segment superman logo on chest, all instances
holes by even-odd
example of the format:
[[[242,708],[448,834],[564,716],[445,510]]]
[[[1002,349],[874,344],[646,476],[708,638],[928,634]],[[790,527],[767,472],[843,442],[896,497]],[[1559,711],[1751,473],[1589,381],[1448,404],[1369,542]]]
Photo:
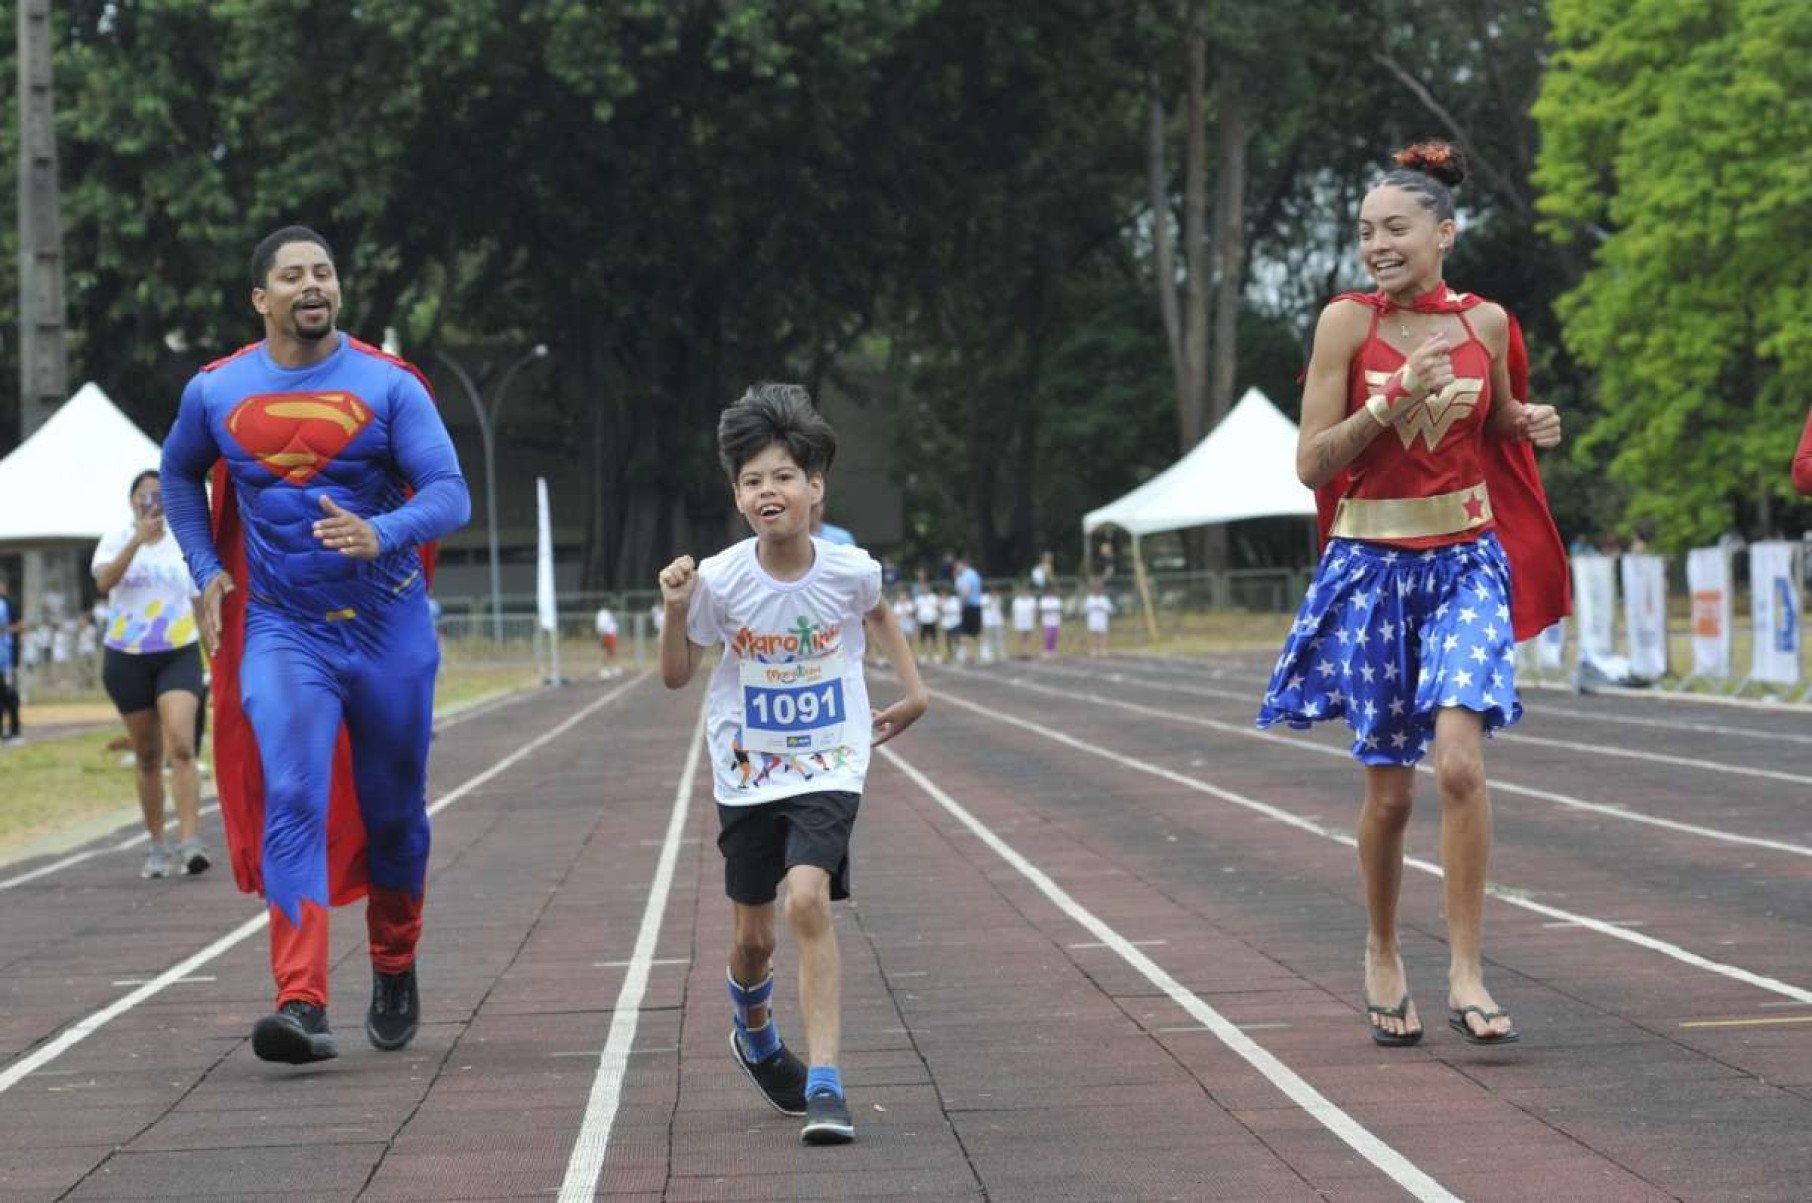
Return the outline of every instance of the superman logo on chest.
[[[370,424],[373,418],[372,409],[356,395],[344,390],[255,394],[244,399],[226,417],[227,432],[262,466],[284,482],[303,486],[333,462]]]

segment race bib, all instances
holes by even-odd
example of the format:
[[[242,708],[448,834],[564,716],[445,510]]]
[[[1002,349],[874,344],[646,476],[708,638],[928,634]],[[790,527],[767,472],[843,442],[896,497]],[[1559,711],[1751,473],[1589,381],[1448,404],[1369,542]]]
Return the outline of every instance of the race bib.
[[[844,684],[845,658],[840,652],[829,656],[780,664],[743,661],[739,666],[743,716],[742,746],[747,750],[781,754],[807,754],[841,746],[847,717]]]

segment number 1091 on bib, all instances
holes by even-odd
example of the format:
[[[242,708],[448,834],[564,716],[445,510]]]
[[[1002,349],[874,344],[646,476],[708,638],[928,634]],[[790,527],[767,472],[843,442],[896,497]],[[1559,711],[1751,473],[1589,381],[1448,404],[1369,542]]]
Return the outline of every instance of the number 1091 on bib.
[[[784,664],[743,663],[740,668],[743,708],[743,746],[748,750],[797,755],[841,746],[846,713],[842,655],[818,659]]]

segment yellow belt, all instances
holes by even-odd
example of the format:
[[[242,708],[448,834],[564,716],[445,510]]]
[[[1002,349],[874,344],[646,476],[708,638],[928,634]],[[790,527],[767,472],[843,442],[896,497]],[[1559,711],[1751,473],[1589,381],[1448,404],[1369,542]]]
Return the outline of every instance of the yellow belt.
[[[1482,482],[1469,488],[1432,497],[1391,499],[1344,498],[1338,503],[1331,529],[1332,537],[1364,540],[1391,540],[1449,535],[1481,527],[1492,520],[1493,513],[1486,485]]]

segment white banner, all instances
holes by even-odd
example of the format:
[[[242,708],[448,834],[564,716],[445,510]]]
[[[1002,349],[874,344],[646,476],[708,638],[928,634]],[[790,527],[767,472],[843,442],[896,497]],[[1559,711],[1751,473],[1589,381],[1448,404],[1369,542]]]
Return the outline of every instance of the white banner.
[[[1783,684],[1796,684],[1800,678],[1800,590],[1795,561],[1796,544],[1788,542],[1753,543],[1749,548],[1753,635],[1752,679]]]
[[[1666,562],[1660,555],[1629,554],[1621,557],[1620,567],[1624,600],[1624,612],[1632,674],[1640,678],[1653,681],[1665,676],[1668,669],[1668,644],[1666,602]]]
[[[544,477],[537,477],[538,525],[538,545],[536,583],[538,624],[541,630],[552,633],[556,630],[557,622],[550,512],[547,483]]]
[[[1691,605],[1692,675],[1728,680],[1733,671],[1733,594],[1730,559],[1727,551],[1721,547],[1691,549],[1687,562],[1687,576]]]
[[[1613,559],[1597,554],[1571,556],[1574,585],[1574,615],[1579,635],[1579,662],[1601,665],[1616,658],[1615,635],[1616,580]]]

